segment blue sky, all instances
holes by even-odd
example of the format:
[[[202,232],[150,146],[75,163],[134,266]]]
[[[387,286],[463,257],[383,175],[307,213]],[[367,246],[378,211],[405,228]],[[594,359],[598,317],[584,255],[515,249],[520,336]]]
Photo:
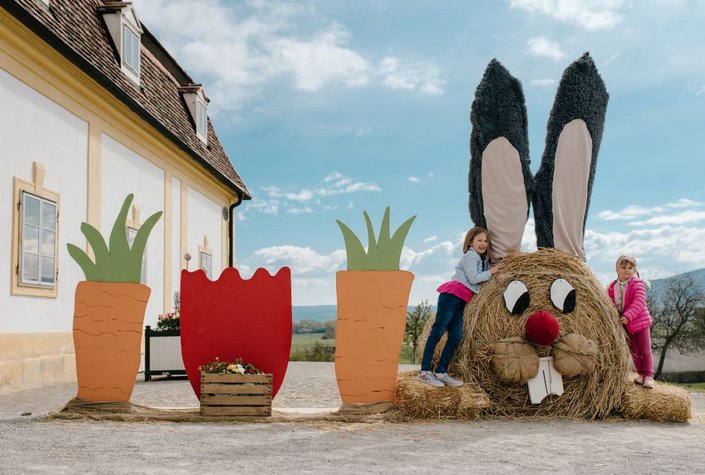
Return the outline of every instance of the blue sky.
[[[409,303],[436,299],[435,287],[449,278],[460,255],[460,240],[472,224],[468,213],[469,113],[476,87],[488,62],[495,57],[522,82],[528,111],[532,171],[539,169],[548,116],[562,71],[585,51],[590,51],[611,95],[585,237],[587,262],[603,283],[613,278],[615,257],[625,252],[638,256],[641,275],[654,279],[705,266],[705,38],[700,32],[705,21],[705,2],[680,0],[598,0],[396,1],[374,0],[336,1],[293,1],[135,0],[138,17],[204,89],[211,100],[208,112],[230,157],[254,196],[237,209],[237,266],[248,276],[259,266],[274,270],[285,264],[292,268],[294,305],[335,304],[335,272],[345,268],[344,240],[334,220],[341,219],[362,237],[366,236],[362,212],[367,209],[377,227],[385,207],[390,205],[393,228],[416,213],[402,256],[402,267],[416,274]],[[529,250],[535,241],[531,218],[523,242]]]

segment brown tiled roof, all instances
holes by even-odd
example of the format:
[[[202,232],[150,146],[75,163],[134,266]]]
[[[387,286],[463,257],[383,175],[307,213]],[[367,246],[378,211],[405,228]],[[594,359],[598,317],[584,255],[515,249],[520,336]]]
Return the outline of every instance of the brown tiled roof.
[[[99,9],[105,6],[104,0],[52,0],[48,9],[37,0],[8,0],[2,2],[2,7],[89,75],[188,154],[211,174],[238,194],[243,199],[251,199],[250,193],[227,156],[209,120],[207,147],[196,135],[195,126],[179,90],[186,81],[194,83],[145,27],[142,37],[140,75],[140,86],[135,85],[121,70],[119,60]]]

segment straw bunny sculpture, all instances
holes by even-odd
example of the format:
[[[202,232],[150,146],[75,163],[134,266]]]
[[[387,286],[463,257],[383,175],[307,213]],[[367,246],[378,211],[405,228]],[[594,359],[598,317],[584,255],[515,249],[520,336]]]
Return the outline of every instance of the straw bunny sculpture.
[[[647,395],[642,387],[635,387],[630,378],[628,346],[616,312],[603,287],[584,262],[583,237],[608,99],[607,91],[588,53],[565,69],[548,122],[546,144],[540,167],[534,179],[530,171],[526,110],[520,82],[495,60],[490,62],[477,89],[471,112],[470,214],[474,224],[486,227],[491,236],[493,261],[501,260],[503,267],[466,306],[462,340],[448,371],[466,382],[462,389],[425,387],[407,374],[400,377],[396,402],[408,416],[470,418],[490,415],[571,417],[593,419],[619,414],[629,417],[681,421],[689,417],[690,401],[685,391],[661,385]],[[532,204],[539,251],[528,253],[520,251],[522,236]]]

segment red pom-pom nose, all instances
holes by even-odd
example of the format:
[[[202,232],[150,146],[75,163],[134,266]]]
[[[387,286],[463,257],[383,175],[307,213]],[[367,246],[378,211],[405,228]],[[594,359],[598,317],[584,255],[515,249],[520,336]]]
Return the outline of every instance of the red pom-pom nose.
[[[533,314],[527,321],[525,325],[525,333],[527,338],[534,343],[543,346],[547,346],[553,343],[558,335],[560,327],[558,322],[554,316],[548,312],[544,311],[540,311]]]

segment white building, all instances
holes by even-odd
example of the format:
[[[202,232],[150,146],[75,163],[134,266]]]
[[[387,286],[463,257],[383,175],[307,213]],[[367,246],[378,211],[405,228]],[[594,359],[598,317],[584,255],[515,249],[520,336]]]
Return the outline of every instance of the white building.
[[[90,249],[80,230],[81,222],[91,223],[107,237],[126,194],[135,194],[127,228],[138,229],[141,221],[160,209],[165,212],[149,238],[142,278],[152,291],[144,322],[154,325],[158,314],[169,311],[187,250],[193,257],[190,268],[210,263],[212,276],[234,261],[234,209],[244,200],[250,199],[248,190],[230,162],[207,116],[208,100],[201,85],[195,83],[141,23],[131,3],[102,0],[6,0],[0,5],[0,282],[0,393],[75,379],[75,362],[72,333],[75,284],[84,279],[81,269],[67,254],[67,242]]]

